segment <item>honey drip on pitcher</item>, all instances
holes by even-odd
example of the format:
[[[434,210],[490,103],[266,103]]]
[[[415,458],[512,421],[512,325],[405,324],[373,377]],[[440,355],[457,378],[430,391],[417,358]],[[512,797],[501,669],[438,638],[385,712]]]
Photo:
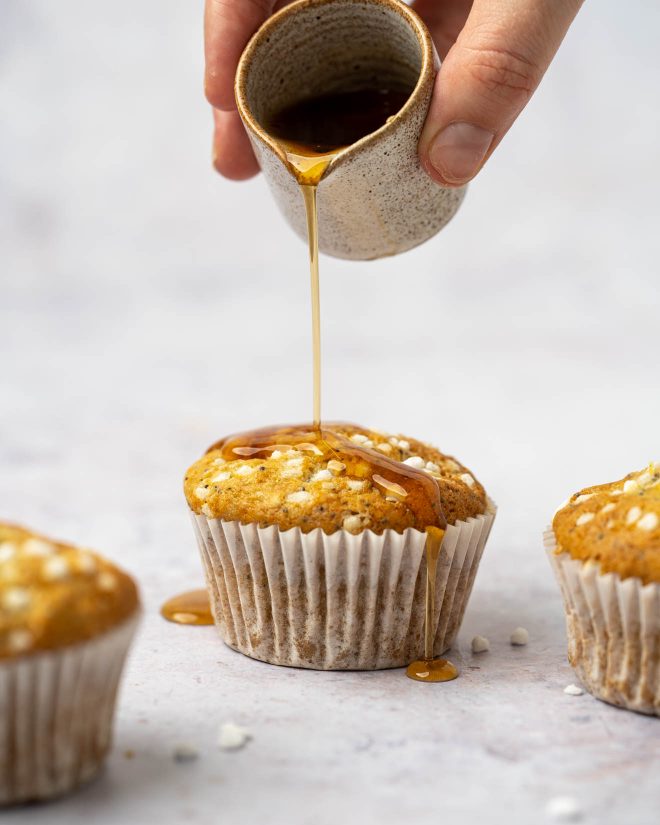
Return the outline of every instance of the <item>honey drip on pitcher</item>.
[[[160,611],[162,616],[170,622],[187,625],[212,625],[213,621],[207,589],[198,589],[188,591],[171,598],[163,604]]]

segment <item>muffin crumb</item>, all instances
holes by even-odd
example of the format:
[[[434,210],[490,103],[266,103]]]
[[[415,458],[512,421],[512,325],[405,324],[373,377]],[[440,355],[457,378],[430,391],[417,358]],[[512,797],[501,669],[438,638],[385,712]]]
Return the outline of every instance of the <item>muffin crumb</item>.
[[[516,646],[524,646],[528,644],[529,640],[529,635],[528,630],[522,627],[518,627],[511,633],[510,640],[511,645]]]
[[[222,750],[238,750],[245,746],[248,740],[252,738],[250,731],[247,729],[231,722],[227,722],[222,724],[219,731],[218,744]]]

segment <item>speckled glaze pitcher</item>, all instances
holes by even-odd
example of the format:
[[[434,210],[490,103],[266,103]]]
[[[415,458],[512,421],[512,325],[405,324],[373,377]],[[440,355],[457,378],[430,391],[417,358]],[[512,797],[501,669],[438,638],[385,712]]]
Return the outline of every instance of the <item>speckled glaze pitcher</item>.
[[[425,241],[439,231],[457,211],[465,190],[441,187],[424,172],[418,160],[417,146],[430,101],[439,62],[430,34],[417,15],[400,0],[298,0],[270,18],[252,38],[240,59],[235,86],[237,105],[262,170],[287,221],[300,236],[306,238],[305,210],[300,188],[285,163],[284,155],[276,140],[262,128],[275,112],[309,97],[340,91],[356,91],[368,85],[410,87],[411,95],[401,110],[377,130],[340,152],[330,164],[318,186],[319,245],[322,252],[344,259],[371,259],[403,252]]]

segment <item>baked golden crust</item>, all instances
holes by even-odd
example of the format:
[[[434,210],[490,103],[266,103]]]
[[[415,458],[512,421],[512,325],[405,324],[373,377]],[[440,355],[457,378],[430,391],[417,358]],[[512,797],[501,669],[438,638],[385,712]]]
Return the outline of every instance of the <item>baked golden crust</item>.
[[[630,474],[620,481],[586,488],[575,494],[555,514],[553,528],[557,542],[557,553],[566,552],[577,560],[598,562],[602,573],[617,573],[621,578],[637,577],[645,584],[660,582],[660,466],[651,464],[647,469]]]
[[[190,509],[211,518],[278,526],[282,531],[298,526],[304,533],[319,527],[329,534],[341,528],[355,534],[368,529],[380,534],[387,528],[400,532],[410,527],[423,530],[429,525],[420,523],[412,508],[374,480],[367,462],[362,469],[354,464],[349,469],[342,463],[318,454],[308,445],[300,444],[298,448],[275,450],[263,457],[227,460],[216,445],[186,471],[184,490]],[[488,507],[484,488],[463,465],[433,447],[411,438],[391,435],[351,425],[329,424],[323,428],[348,438],[381,460],[385,457],[425,472],[437,482],[444,516],[449,524],[484,513]]]
[[[131,577],[97,554],[45,538],[21,527],[0,522],[0,659],[60,648],[90,639],[112,628],[135,613],[139,603],[136,585]]]

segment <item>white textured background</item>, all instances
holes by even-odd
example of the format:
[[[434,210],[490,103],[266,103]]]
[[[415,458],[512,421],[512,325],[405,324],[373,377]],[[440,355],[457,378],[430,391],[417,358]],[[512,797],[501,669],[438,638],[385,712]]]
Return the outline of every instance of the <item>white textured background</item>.
[[[68,801],[4,815],[7,823],[255,823],[476,822],[543,823],[546,802],[559,794],[575,797],[585,822],[608,825],[657,823],[659,801],[660,723],[561,692],[573,678],[566,663],[563,613],[539,537],[556,504],[580,486],[616,478],[660,455],[659,278],[660,99],[659,6],[606,0],[586,5],[534,101],[471,190],[458,217],[439,237],[403,257],[368,264],[322,260],[325,414],[431,439],[472,467],[501,507],[456,654],[464,677],[448,686],[419,686],[394,673],[326,674],[274,669],[242,658],[221,646],[211,629],[174,628],[158,618],[163,598],[200,580],[200,570],[180,488],[182,472],[212,440],[231,430],[307,417],[312,402],[305,247],[286,228],[261,180],[239,185],[221,181],[209,169],[210,116],[202,95],[201,2],[1,0],[0,31],[0,516],[101,549],[140,577],[147,614],[124,687],[114,755],[103,778]],[[244,751],[228,755],[215,748],[216,727],[229,718],[251,727],[255,738]],[[202,755],[194,765],[174,765],[170,749],[181,740],[197,745]],[[475,631],[491,637],[492,653],[473,658],[468,642]],[[507,635],[519,623],[531,631],[529,648],[511,650]]]

